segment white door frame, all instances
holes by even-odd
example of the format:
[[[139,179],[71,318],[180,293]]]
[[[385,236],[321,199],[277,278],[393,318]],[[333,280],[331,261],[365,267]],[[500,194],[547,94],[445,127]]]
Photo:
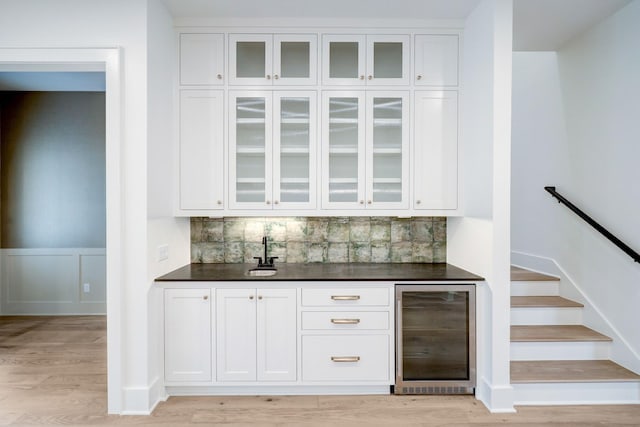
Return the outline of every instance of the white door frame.
[[[121,218],[123,214],[121,199],[121,163],[120,159],[121,147],[122,85],[121,52],[120,48],[0,48],[0,71],[105,71],[106,86],[105,97],[106,122],[105,143],[106,165],[106,248],[107,276],[106,280],[107,296],[107,361],[108,413],[121,413],[123,408],[122,385],[123,360],[122,335],[122,277],[123,267],[122,262],[123,226]]]

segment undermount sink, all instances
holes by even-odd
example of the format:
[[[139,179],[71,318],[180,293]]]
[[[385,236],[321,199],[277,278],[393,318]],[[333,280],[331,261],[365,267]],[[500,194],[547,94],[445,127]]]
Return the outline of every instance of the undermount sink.
[[[269,276],[273,276],[277,273],[276,269],[255,268],[248,271],[249,276],[264,276],[262,277]]]

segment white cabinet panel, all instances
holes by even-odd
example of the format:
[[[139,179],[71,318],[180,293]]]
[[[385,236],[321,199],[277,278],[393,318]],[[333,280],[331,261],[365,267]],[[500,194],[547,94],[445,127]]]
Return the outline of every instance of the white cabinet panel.
[[[211,312],[211,289],[164,289],[164,305],[165,381],[170,382],[208,382],[212,380],[212,335]]]
[[[215,210],[224,208],[224,172],[223,91],[215,90],[181,90],[180,95],[179,184],[179,208],[183,210]]]
[[[458,103],[456,91],[420,91],[415,93],[414,180],[414,209],[456,209],[458,204],[458,161],[457,157],[458,137]]]
[[[389,305],[389,290],[385,288],[308,288],[302,290],[302,306],[309,306],[343,307],[347,306],[385,306]]]
[[[257,289],[257,381],[296,381],[297,356],[296,295],[296,289]]]
[[[391,381],[389,365],[389,335],[345,335],[315,336],[307,335],[302,337],[302,380],[307,381]]]
[[[415,70],[414,83],[417,85],[432,86],[458,86],[458,35],[416,35],[415,40],[415,59],[414,63]]]
[[[224,38],[223,34],[200,33],[184,33],[180,35],[180,85],[220,85],[224,84]]]
[[[217,302],[216,306],[217,350],[217,381],[254,381],[256,377],[256,318],[255,289],[217,289],[216,294]]]
[[[375,330],[388,330],[390,325],[389,312],[385,311],[379,312],[370,311],[346,312],[343,311],[327,312],[308,311],[302,313],[302,323],[301,328],[304,330],[323,330],[342,331]]]
[[[297,361],[296,289],[217,289],[217,381],[295,381]]]

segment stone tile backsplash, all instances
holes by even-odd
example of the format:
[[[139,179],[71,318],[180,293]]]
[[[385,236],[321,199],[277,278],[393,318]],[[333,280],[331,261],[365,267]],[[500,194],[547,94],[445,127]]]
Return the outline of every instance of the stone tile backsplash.
[[[338,263],[353,262],[376,263],[409,263],[413,262],[430,263],[446,262],[446,217],[414,217],[409,219],[390,217],[295,217],[273,218],[226,217],[222,218],[191,218],[191,261],[195,263],[230,263],[255,262],[253,257],[263,255],[262,236],[268,236],[269,255],[278,257],[277,263]]]

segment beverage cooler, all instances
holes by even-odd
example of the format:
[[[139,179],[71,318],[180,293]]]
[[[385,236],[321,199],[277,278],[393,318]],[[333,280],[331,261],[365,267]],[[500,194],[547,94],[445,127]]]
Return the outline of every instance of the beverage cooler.
[[[442,285],[396,285],[396,369],[395,394],[473,394],[476,386],[476,345],[475,284],[444,284]]]

